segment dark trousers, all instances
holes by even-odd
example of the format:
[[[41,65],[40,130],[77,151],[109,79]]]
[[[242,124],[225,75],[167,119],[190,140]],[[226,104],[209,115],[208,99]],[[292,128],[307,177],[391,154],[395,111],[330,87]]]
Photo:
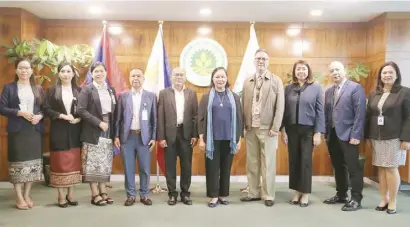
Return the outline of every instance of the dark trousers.
[[[181,194],[180,192],[181,197],[190,196],[189,188],[191,184],[192,168],[192,154],[193,150],[190,144],[190,140],[186,140],[183,135],[183,128],[181,127],[177,129],[176,141],[167,141],[168,148],[167,146],[164,151],[166,175],[165,173],[169,197],[178,197],[178,193],[176,190],[176,171],[177,157],[179,157],[180,161],[181,177],[180,182]]]
[[[206,179],[207,197],[213,198],[220,197],[225,197],[229,196],[230,178],[230,174],[231,170],[232,162],[234,156],[231,152],[230,147],[230,141],[226,140],[219,141],[214,141],[214,151],[212,160],[206,157],[205,156],[206,172]]]
[[[314,128],[312,126],[298,125],[292,125],[285,128],[288,136],[289,169],[289,188],[297,191],[303,193],[311,193],[312,181],[312,163],[313,141]]]
[[[334,127],[331,131],[330,137],[328,143],[328,148],[332,163],[334,168],[336,185],[337,195],[341,197],[347,197],[348,186],[349,178],[352,187],[351,192],[351,199],[361,203],[362,198],[363,182],[363,175],[362,171],[360,167],[359,156],[359,145],[353,145],[348,142],[350,141],[344,141],[340,140],[337,136]]]

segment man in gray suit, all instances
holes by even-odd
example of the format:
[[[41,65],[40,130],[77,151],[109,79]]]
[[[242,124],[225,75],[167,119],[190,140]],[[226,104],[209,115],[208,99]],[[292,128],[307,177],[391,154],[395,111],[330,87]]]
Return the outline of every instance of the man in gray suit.
[[[172,73],[171,79],[172,83],[172,87],[164,89],[159,93],[158,120],[158,138],[160,145],[164,149],[166,176],[169,198],[168,205],[176,205],[178,194],[176,190],[176,166],[177,158],[179,155],[181,171],[181,179],[180,184],[181,192],[180,194],[182,202],[187,205],[192,205],[189,189],[191,183],[192,167],[192,157],[193,147],[196,145],[198,134],[196,125],[198,108],[197,95],[194,89],[185,87],[186,76],[183,68],[175,68]]]
[[[143,90],[143,84],[145,79],[143,69],[136,68],[131,70],[129,79],[132,89],[120,95],[117,106],[115,138],[114,143],[116,147],[120,149],[124,167],[125,179],[125,184],[127,199],[124,205],[129,206],[134,205],[136,196],[135,175],[135,165],[136,158],[138,158],[140,185],[140,202],[146,205],[152,205],[152,201],[148,198],[150,177],[150,167],[151,155],[150,148],[154,145],[156,138],[157,110],[157,104],[156,95],[150,91]]]
[[[363,187],[363,173],[359,161],[359,143],[363,136],[366,107],[366,100],[364,91],[361,85],[347,79],[344,65],[340,62],[336,61],[329,64],[329,70],[332,78],[335,85],[325,91],[325,106],[326,138],[331,159],[334,168],[337,194],[330,198],[323,202],[327,204],[346,203],[342,208],[343,211],[355,211],[361,208],[362,193]],[[349,176],[351,184],[351,198],[349,201],[347,195]]]

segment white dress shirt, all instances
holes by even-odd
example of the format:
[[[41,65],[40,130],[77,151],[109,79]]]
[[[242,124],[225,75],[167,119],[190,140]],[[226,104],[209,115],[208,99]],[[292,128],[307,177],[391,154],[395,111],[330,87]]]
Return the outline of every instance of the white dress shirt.
[[[173,87],[173,88],[175,95],[176,108],[177,116],[177,124],[181,124],[183,123],[184,115],[184,109],[185,99],[184,95],[185,87],[184,85],[181,91],[179,91]]]
[[[139,120],[140,114],[141,99],[142,93],[142,88],[140,91],[136,91],[133,87],[131,91],[133,106],[133,114],[131,126],[131,130],[140,130],[140,118]]]
[[[20,103],[19,106],[20,106],[20,110],[34,114],[33,112],[34,108],[35,97],[32,89],[30,84],[25,84],[17,83],[18,91],[18,95]]]
[[[62,90],[62,98],[64,105],[67,114],[71,114],[71,109],[73,98],[72,87],[70,86],[61,86]]]

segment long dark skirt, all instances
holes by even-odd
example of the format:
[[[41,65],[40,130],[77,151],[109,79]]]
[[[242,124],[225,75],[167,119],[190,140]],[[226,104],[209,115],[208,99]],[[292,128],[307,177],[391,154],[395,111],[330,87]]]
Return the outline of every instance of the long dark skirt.
[[[35,126],[28,121],[24,121],[21,129],[17,132],[8,132],[8,147],[9,181],[14,184],[18,183],[35,182],[44,180],[43,179],[42,142],[42,137],[40,132],[36,130]]]
[[[58,151],[52,151],[50,154],[50,185],[54,187],[70,187],[77,184],[81,184],[81,152],[80,148],[71,148],[73,149]]]
[[[99,138],[99,144],[83,143],[82,154],[82,166],[83,182],[99,182],[104,183],[110,181],[110,176],[112,172],[113,150],[113,142],[110,136],[110,127],[106,132],[102,132]]]

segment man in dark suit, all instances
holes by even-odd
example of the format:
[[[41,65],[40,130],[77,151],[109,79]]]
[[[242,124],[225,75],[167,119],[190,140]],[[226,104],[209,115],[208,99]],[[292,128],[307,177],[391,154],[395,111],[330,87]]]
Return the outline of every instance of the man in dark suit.
[[[143,70],[138,68],[131,70],[129,79],[132,89],[120,95],[117,108],[115,138],[114,143],[116,147],[121,149],[121,154],[124,166],[125,180],[125,186],[127,195],[127,199],[124,205],[129,206],[134,205],[136,196],[135,175],[135,160],[138,159],[140,184],[140,202],[146,205],[152,205],[152,201],[148,198],[150,177],[150,170],[151,154],[150,149],[155,143],[156,136],[157,110],[157,100],[155,94],[143,89],[143,84],[145,79]]]
[[[341,210],[345,211],[355,211],[361,208],[362,193],[363,187],[363,173],[359,161],[359,143],[363,136],[366,107],[366,100],[364,91],[361,85],[347,79],[344,66],[341,62],[336,61],[329,64],[329,70],[332,78],[335,85],[326,90],[325,99],[326,138],[331,159],[334,168],[337,194],[331,198],[325,200],[324,203],[328,204],[345,203]],[[351,199],[349,200],[347,195],[349,178],[351,185]]]
[[[158,123],[158,138],[161,147],[165,148],[165,160],[166,176],[169,198],[168,205],[176,205],[178,194],[176,190],[176,164],[177,158],[179,155],[181,171],[181,179],[180,184],[181,192],[180,194],[182,202],[187,205],[192,205],[189,189],[191,183],[192,167],[192,156],[193,148],[196,144],[198,135],[196,126],[198,106],[197,95],[193,89],[185,87],[186,76],[182,68],[175,68],[172,73],[171,79],[172,83],[172,87],[167,88],[159,92]]]

